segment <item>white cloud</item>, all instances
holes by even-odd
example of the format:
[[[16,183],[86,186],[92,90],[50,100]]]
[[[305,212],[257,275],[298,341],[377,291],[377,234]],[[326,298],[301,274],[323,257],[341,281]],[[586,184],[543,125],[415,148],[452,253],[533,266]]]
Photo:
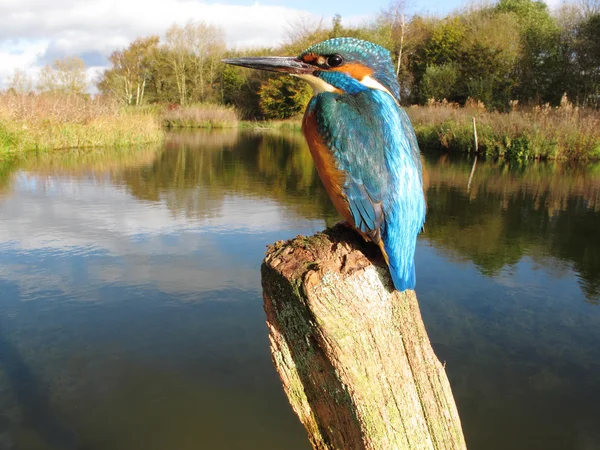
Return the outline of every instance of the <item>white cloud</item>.
[[[13,175],[10,193],[0,197],[0,252],[13,251],[28,255],[53,255],[60,266],[23,267],[21,262],[10,262],[0,266],[0,278],[16,284],[24,299],[37,298],[42,291],[59,290],[84,298],[89,286],[116,283],[127,285],[154,285],[166,292],[196,294],[230,287],[247,290],[259,290],[258,260],[247,258],[243,248],[221,248],[214,242],[215,236],[222,235],[239,247],[261,238],[262,234],[278,233],[282,237],[291,237],[297,229],[320,230],[324,225],[322,221],[304,219],[270,199],[228,195],[222,196],[200,187],[190,190],[191,196],[204,202],[197,218],[175,212],[167,206],[168,191],[162,200],[153,202],[139,200],[101,172],[92,176],[72,177],[36,174],[29,172],[18,172]],[[82,281],[78,267],[56,256],[93,254],[86,261],[87,278]],[[247,240],[239,237],[248,234]]]
[[[219,25],[225,30],[227,43],[230,48],[239,48],[263,46],[276,46],[282,42],[287,24],[306,11],[280,6],[255,4],[251,5],[207,4],[192,0],[98,0],[93,2],[82,0],[3,0],[0,4],[0,15],[2,22],[0,29],[0,89],[4,86],[15,69],[24,69],[35,76],[35,68],[58,57],[76,55],[101,55],[106,57],[116,49],[125,47],[136,37],[157,34],[163,36],[167,28],[174,23],[184,24],[188,21],[203,21]]]

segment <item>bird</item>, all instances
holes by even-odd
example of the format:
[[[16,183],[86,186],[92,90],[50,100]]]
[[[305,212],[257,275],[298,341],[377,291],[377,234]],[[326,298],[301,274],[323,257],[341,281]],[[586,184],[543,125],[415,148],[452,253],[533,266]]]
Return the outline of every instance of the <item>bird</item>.
[[[389,51],[375,43],[348,37],[337,37],[312,45],[295,57],[247,57],[224,59],[225,63],[249,68],[286,73],[306,81],[313,89],[313,95],[306,108],[302,123],[302,130],[307,142],[320,179],[339,214],[366,240],[378,245],[388,266],[395,289],[401,292],[415,287],[415,254],[417,237],[424,225],[426,209],[420,152],[414,130],[406,113],[400,105],[400,88]]]

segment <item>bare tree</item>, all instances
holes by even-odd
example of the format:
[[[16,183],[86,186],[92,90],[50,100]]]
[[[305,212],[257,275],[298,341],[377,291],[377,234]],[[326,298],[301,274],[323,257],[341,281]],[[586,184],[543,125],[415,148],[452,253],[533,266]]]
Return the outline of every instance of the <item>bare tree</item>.
[[[577,4],[584,18],[590,17],[594,15],[600,14],[600,0],[578,0]]]
[[[85,64],[83,60],[77,57],[66,57],[66,58],[55,60],[52,65],[46,65],[41,71],[37,87],[40,92],[57,92],[67,94],[84,94],[87,87],[87,76],[85,70]]]
[[[406,30],[406,12],[407,6],[405,0],[397,0],[391,4],[389,8],[388,13],[391,22],[392,32],[392,39],[399,44],[397,44],[397,56],[396,77],[398,77],[400,73]]]
[[[165,36],[168,53],[169,63],[173,71],[176,82],[179,95],[180,105],[186,105],[188,97],[188,89],[186,79],[186,72],[188,61],[188,49],[186,39],[185,29],[174,23],[167,31]]]
[[[327,37],[328,31],[323,24],[323,18],[316,21],[314,15],[307,13],[301,13],[294,20],[289,22],[286,26],[284,37],[284,41],[288,51],[295,52],[302,50],[312,44]]]
[[[18,94],[26,94],[32,91],[33,87],[32,79],[24,70],[20,69],[15,69],[9,81],[8,88],[12,91]]]
[[[207,93],[207,87],[211,87],[214,83],[215,79],[215,67],[218,60],[220,60],[225,51],[224,33],[222,29],[214,25],[201,22],[193,22],[189,21],[184,28],[184,37],[189,56],[190,77],[192,82],[192,88],[195,94],[195,100],[205,101]]]

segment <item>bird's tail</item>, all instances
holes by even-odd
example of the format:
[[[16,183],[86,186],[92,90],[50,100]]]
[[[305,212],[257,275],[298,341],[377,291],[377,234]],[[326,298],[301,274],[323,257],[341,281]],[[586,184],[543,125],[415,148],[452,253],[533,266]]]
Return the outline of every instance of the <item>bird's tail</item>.
[[[416,236],[402,239],[390,236],[389,229],[388,228],[385,241],[380,242],[380,246],[388,265],[394,286],[397,290],[401,292],[408,289],[414,290],[416,283],[415,264],[414,260],[416,244]]]
[[[408,289],[414,290],[416,283],[416,278],[414,260],[411,260],[405,267],[401,268],[398,267],[392,263],[389,264],[389,268],[390,272],[394,285],[397,290],[401,292]]]

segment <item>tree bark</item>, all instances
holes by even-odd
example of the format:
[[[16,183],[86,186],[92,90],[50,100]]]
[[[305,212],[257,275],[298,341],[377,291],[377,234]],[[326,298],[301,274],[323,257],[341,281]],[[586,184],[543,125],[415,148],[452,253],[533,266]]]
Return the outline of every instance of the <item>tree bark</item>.
[[[307,430],[314,449],[343,450],[441,449],[450,450],[466,448],[458,414],[444,368],[434,354],[424,327],[414,291],[394,291],[387,267],[376,246],[365,242],[353,231],[342,225],[337,226],[308,238],[302,237],[270,246],[262,266],[262,279],[265,310],[273,359],[292,407]]]

